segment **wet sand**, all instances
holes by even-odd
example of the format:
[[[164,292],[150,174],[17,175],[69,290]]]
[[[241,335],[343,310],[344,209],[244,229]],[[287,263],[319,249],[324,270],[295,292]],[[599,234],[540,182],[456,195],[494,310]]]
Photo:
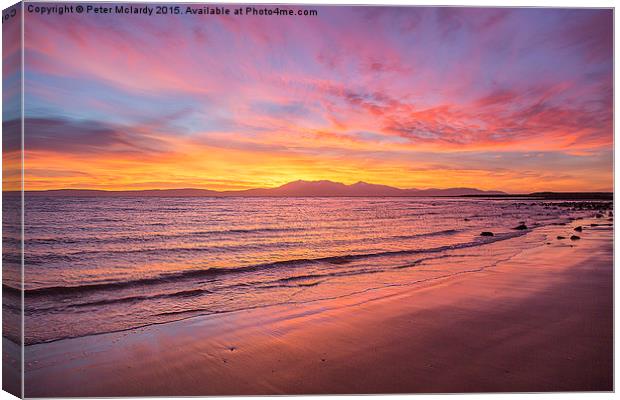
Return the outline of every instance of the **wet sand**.
[[[39,397],[149,395],[317,394],[338,393],[405,393],[551,391],[609,391],[613,389],[613,310],[612,229],[608,226],[588,228],[581,233],[581,241],[557,240],[556,235],[573,231],[571,226],[544,228],[549,239],[489,268],[463,273],[410,286],[386,288],[349,297],[300,305],[278,306],[190,319],[123,332],[99,335],[28,346],[26,350],[26,397]],[[575,221],[585,226],[591,221]],[[438,269],[443,260],[435,260]]]

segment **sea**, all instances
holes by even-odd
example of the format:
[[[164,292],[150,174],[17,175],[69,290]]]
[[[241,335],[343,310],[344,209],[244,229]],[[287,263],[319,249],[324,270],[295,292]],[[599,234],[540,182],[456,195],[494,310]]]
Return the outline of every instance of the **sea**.
[[[43,197],[26,197],[24,236],[24,320],[26,345],[109,332],[121,331],[188,318],[284,304],[295,305],[348,296],[389,286],[412,285],[432,279],[491,265],[522,250],[515,239],[529,235],[536,243],[544,239],[535,235],[541,227],[569,222],[574,216],[565,209],[546,202],[518,199],[443,198],[291,198]],[[20,315],[20,231],[17,219],[5,219],[3,233],[4,313]],[[5,336],[19,342],[19,331],[5,324]],[[5,215],[19,203],[9,198],[4,201]],[[445,259],[431,269],[424,267],[432,260]],[[494,236],[480,236],[482,231],[492,232]],[[513,229],[523,223],[528,229]]]

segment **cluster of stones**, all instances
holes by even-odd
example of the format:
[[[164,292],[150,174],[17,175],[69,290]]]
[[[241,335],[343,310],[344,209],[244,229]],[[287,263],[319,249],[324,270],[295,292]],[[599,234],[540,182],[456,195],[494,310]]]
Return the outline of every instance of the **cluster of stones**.
[[[547,209],[552,209],[567,208],[571,211],[593,211],[592,217],[597,219],[608,218],[609,221],[613,221],[613,202],[589,201],[567,201],[565,202],[554,202],[532,203],[528,205],[527,203],[516,203],[517,208],[524,206],[542,206]],[[518,226],[514,227],[515,230],[526,230],[530,228],[523,222],[520,222]],[[569,238],[574,241],[582,239],[581,237],[575,234],[571,234]],[[494,236],[494,233],[489,231],[484,231],[479,235],[484,236]],[[583,226],[576,226],[573,231],[581,233],[583,230]],[[568,237],[559,235],[556,239],[563,240]],[[589,226],[595,227],[601,225],[594,223]],[[578,220],[582,218],[574,218]]]

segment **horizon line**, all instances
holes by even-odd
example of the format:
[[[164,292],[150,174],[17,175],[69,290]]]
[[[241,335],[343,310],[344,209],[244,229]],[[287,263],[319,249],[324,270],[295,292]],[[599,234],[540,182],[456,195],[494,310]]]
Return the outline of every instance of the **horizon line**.
[[[327,179],[311,180],[298,179],[270,187],[255,187],[243,189],[228,189],[224,190],[190,187],[164,188],[154,188],[138,189],[134,188],[124,189],[80,188],[65,188],[22,190],[3,190],[3,193],[16,193],[75,192],[130,193],[185,191],[203,191],[233,197],[238,193],[240,197],[425,197],[406,194],[372,194],[368,195],[358,194],[344,194],[320,195],[316,194],[296,195],[281,194],[277,195],[248,195],[243,192],[266,190],[276,190],[295,183],[304,184],[316,184],[325,183],[350,188],[360,185],[376,186],[387,190],[412,191],[424,192],[458,190],[471,190],[481,192],[477,194],[464,194],[428,195],[428,197],[497,196],[522,196],[538,194],[574,195],[597,194],[614,194],[613,188],[609,190],[597,190],[565,191],[543,190],[523,192],[508,192],[497,189],[481,189],[473,187],[460,186],[440,188],[436,187],[426,188],[403,188],[382,184],[371,183],[363,181],[348,184]]]
[[[45,189],[23,190],[30,192],[69,190],[86,190],[111,192],[134,191],[177,190],[198,190],[211,191],[223,193],[230,192],[234,192],[260,189],[265,190],[275,189],[295,183],[330,183],[350,187],[361,184],[376,186],[380,186],[400,190],[417,190],[421,191],[436,190],[468,189],[489,192],[498,192],[507,193],[498,189],[481,189],[474,187],[463,186],[439,187],[420,188],[412,187],[403,187],[392,186],[388,184],[372,183],[364,181],[358,181],[350,184],[326,179],[308,180],[302,179],[298,179],[274,186],[268,187],[264,186],[260,186],[242,189],[227,189],[223,190],[203,188],[191,187],[159,188],[135,189],[111,189],[89,188],[67,188]],[[20,190],[12,190],[16,192]]]
[[[162,188],[132,189],[112,189],[90,188],[66,188],[38,189],[2,190],[3,193],[16,193],[20,192],[27,193],[36,193],[66,191],[85,191],[111,193],[126,192],[140,192],[159,191],[163,192],[168,191],[200,191],[220,193],[224,194],[227,193],[244,192],[252,190],[273,190],[294,182],[306,182],[310,183],[323,182],[329,182],[350,187],[355,184],[346,184],[338,182],[324,180],[316,181],[305,181],[300,180],[289,182],[278,186],[270,187],[256,187],[245,189],[233,189],[221,190],[192,187]],[[496,189],[480,189],[473,187],[451,187],[441,188],[435,187],[422,189],[418,188],[400,188],[392,186],[380,184],[368,184],[370,185],[383,186],[392,189],[407,191],[418,191],[423,192],[437,190],[435,191],[455,190],[459,189],[466,190],[474,190],[482,192],[496,192],[495,194],[489,193],[489,195],[529,195],[543,193],[568,194],[594,194],[598,193],[605,194],[614,194],[614,189],[604,190],[579,190],[567,191],[545,190],[517,192],[508,192]],[[316,196],[291,196],[294,197],[318,197]],[[344,197],[342,196],[330,196],[333,197]],[[398,196],[388,196],[392,198]],[[358,183],[367,183],[359,181]]]

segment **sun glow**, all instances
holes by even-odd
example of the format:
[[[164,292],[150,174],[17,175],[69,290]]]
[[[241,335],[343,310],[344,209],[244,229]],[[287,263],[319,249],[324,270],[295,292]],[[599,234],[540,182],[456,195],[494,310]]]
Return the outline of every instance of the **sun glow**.
[[[109,29],[109,15],[91,19],[27,14],[25,37],[26,92],[25,179],[28,190],[71,188],[115,189],[194,188],[229,190],[278,186],[294,180],[329,180],[346,183],[362,181],[404,188],[443,188],[464,186],[513,192],[612,190],[612,48],[607,35],[612,26],[611,14],[602,10],[582,10],[569,19],[549,10],[452,10],[412,8],[370,19],[350,8],[325,8],[314,18],[284,19],[274,26],[264,18],[248,16],[241,25],[231,18],[215,18],[208,26],[189,19],[182,24],[169,24],[162,36],[156,17],[114,15],[116,29]],[[536,42],[513,35],[513,25],[528,26],[528,33],[548,39]],[[528,58],[517,56],[518,50],[528,47]],[[8,82],[16,71],[7,69],[4,76]],[[5,58],[16,56],[10,48]]]

